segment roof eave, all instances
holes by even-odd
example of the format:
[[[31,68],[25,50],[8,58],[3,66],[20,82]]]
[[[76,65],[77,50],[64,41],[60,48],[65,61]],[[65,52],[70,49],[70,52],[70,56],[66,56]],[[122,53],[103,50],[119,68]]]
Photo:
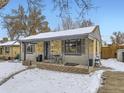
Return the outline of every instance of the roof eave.
[[[32,42],[45,41],[57,40],[61,40],[74,39],[87,38],[89,34],[90,33],[85,33],[87,34],[79,35],[81,34],[77,35],[65,36],[52,37],[48,38],[42,38],[30,39],[20,40],[20,42]]]

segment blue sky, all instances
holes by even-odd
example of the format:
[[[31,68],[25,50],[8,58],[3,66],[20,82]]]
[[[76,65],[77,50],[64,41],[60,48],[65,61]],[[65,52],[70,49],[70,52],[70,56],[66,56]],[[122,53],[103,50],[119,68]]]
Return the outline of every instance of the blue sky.
[[[102,35],[103,40],[109,42],[110,42],[110,38],[109,38],[111,34],[115,31],[120,31],[124,32],[124,0],[92,0],[94,6],[98,7],[97,8],[90,11],[88,15],[86,17],[91,19],[95,24],[100,26],[100,30]],[[47,16],[46,17],[46,19],[49,23],[49,25],[53,30],[56,26],[57,28],[58,23],[60,23],[60,21],[57,15],[58,12],[57,11],[53,11],[53,8],[51,2],[52,4],[51,0],[44,0],[47,5],[46,4],[45,8],[43,12],[43,15]],[[11,9],[17,8],[19,4],[22,5],[24,5],[26,8],[26,3],[25,1],[27,0],[10,0],[9,4],[4,8],[5,9],[0,10],[0,12],[6,13],[10,13],[11,11]],[[1,28],[1,25],[0,27],[0,38],[7,36],[6,30]],[[75,17],[75,12],[74,14],[72,10],[73,17],[74,15]]]

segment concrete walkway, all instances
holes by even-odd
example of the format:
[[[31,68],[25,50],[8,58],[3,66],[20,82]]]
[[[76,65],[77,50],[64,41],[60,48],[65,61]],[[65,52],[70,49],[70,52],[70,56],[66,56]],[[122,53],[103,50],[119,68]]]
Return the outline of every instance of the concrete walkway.
[[[124,72],[119,72],[108,71],[104,72],[102,77],[103,81],[102,86],[99,90],[98,93],[124,93]]]

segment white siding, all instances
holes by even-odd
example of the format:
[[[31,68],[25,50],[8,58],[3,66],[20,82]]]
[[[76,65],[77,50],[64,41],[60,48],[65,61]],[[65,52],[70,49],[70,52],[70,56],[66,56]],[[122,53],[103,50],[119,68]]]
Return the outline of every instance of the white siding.
[[[124,49],[118,49],[117,54],[117,60],[122,62],[123,61],[123,57],[122,54],[124,51]]]

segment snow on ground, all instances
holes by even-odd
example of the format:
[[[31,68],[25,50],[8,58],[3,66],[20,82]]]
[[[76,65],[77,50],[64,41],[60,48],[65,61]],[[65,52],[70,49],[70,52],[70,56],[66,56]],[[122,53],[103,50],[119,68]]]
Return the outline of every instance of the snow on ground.
[[[114,70],[119,71],[124,71],[124,63],[122,62],[120,62],[115,59],[106,59],[108,60],[103,60],[101,61],[103,66],[111,68]]]
[[[67,73],[51,71],[39,69],[36,68],[36,69],[27,70],[15,76],[11,79],[5,83],[1,86],[0,87],[0,92],[3,93],[97,93],[97,91],[100,85],[101,81],[101,76],[103,72],[103,70],[101,70],[88,74],[77,74]],[[20,64],[22,63],[15,62],[17,63],[11,63],[5,62],[7,63],[0,63],[0,69],[2,69],[1,73],[0,71],[0,75],[4,76],[4,72],[10,72],[10,73],[16,70],[22,68],[26,68]],[[101,61],[103,66],[112,68],[113,69],[117,71],[124,71],[124,63],[120,62],[119,62],[115,59],[106,59],[108,60],[103,60]],[[14,66],[11,66],[12,65]]]
[[[15,72],[23,69],[27,67],[23,66],[22,67],[22,63],[17,63],[17,61],[12,62],[6,61],[0,61],[0,82],[2,80],[11,74]]]
[[[97,71],[93,73],[89,74],[75,74],[69,73],[57,72],[45,70],[37,69],[32,69],[23,72],[17,75],[12,79],[11,79],[7,82],[1,86],[0,87],[0,92],[3,93],[96,93],[96,92],[100,85],[101,77],[103,71]]]

